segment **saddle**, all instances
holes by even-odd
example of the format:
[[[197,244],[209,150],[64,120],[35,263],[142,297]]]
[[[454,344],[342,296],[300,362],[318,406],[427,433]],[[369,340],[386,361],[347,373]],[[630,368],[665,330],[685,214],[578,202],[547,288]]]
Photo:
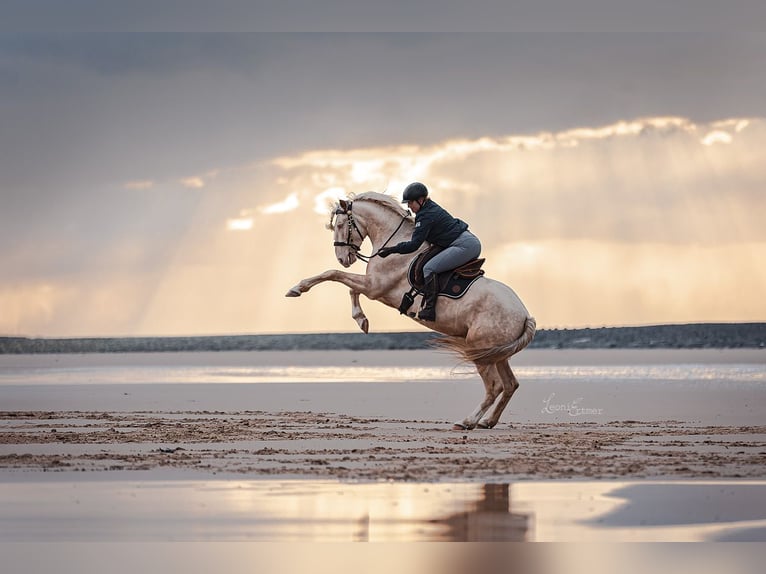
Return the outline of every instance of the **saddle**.
[[[455,269],[439,273],[437,277],[438,291],[438,296],[444,296],[454,299],[459,299],[467,292],[471,285],[485,273],[482,268],[485,258],[479,258],[470,261]],[[424,295],[425,283],[423,269],[428,261],[444,249],[434,245],[414,258],[408,269],[407,278],[411,287],[410,291],[404,294],[399,310],[404,315],[414,302],[414,295]]]

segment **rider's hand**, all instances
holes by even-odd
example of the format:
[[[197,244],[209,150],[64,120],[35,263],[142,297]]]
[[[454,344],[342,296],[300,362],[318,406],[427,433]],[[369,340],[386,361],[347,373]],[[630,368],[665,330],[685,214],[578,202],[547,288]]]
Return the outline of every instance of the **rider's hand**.
[[[394,252],[392,248],[386,247],[384,247],[379,250],[377,254],[382,258],[384,258]]]

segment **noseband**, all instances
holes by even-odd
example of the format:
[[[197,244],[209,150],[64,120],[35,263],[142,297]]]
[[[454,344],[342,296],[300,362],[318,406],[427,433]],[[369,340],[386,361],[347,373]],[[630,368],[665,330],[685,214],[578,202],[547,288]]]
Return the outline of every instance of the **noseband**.
[[[352,211],[353,202],[348,202],[348,206],[345,210],[339,207],[334,213],[336,215],[347,215],[347,237],[345,242],[334,241],[333,244],[336,247],[348,247],[353,250],[358,258],[366,262],[379,254],[377,252],[369,256],[364,255],[360,253],[361,247],[355,244],[351,241],[354,229],[362,241],[365,239],[355,221]],[[397,227],[391,235],[381,247],[381,249],[386,246],[389,242],[399,230],[411,212],[407,211]]]

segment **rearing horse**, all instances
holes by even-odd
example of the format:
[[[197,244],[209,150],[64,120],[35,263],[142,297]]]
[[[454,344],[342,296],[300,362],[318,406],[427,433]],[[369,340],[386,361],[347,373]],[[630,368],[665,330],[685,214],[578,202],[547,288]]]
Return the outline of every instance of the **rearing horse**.
[[[415,321],[444,335],[438,342],[475,364],[486,390],[485,399],[463,420],[455,423],[455,429],[491,428],[495,426],[519,384],[509,364],[509,358],[527,346],[535,335],[536,323],[514,291],[502,283],[482,275],[461,299],[438,297],[437,320],[432,322]],[[406,275],[413,256],[392,255],[386,258],[374,257],[380,248],[410,239],[414,226],[413,218],[400,205],[395,198],[377,192],[367,192],[337,202],[332,210],[328,227],[333,231],[336,257],[342,266],[349,267],[358,259],[368,260],[366,275],[354,274],[338,270],[329,270],[301,281],[287,292],[287,297],[298,297],[320,283],[327,281],[339,282],[350,288],[353,317],[364,332],[368,332],[369,324],[359,302],[360,294],[398,310],[403,294],[411,289]],[[367,236],[372,241],[373,253],[369,258],[359,254],[361,243]],[[429,247],[426,242],[419,252]]]

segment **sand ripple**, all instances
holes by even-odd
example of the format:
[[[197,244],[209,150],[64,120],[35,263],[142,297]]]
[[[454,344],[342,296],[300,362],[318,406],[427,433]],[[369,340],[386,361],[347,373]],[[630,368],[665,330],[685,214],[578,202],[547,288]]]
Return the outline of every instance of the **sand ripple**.
[[[65,471],[101,472],[176,469],[198,473],[280,477],[426,481],[567,478],[681,477],[688,478],[763,477],[766,472],[766,427],[700,426],[674,421],[651,422],[619,421],[604,423],[530,423],[472,432],[452,431],[444,421],[412,420],[357,417],[331,413],[242,411],[238,412],[188,411],[184,412],[8,412],[0,413],[0,469],[10,473]]]

